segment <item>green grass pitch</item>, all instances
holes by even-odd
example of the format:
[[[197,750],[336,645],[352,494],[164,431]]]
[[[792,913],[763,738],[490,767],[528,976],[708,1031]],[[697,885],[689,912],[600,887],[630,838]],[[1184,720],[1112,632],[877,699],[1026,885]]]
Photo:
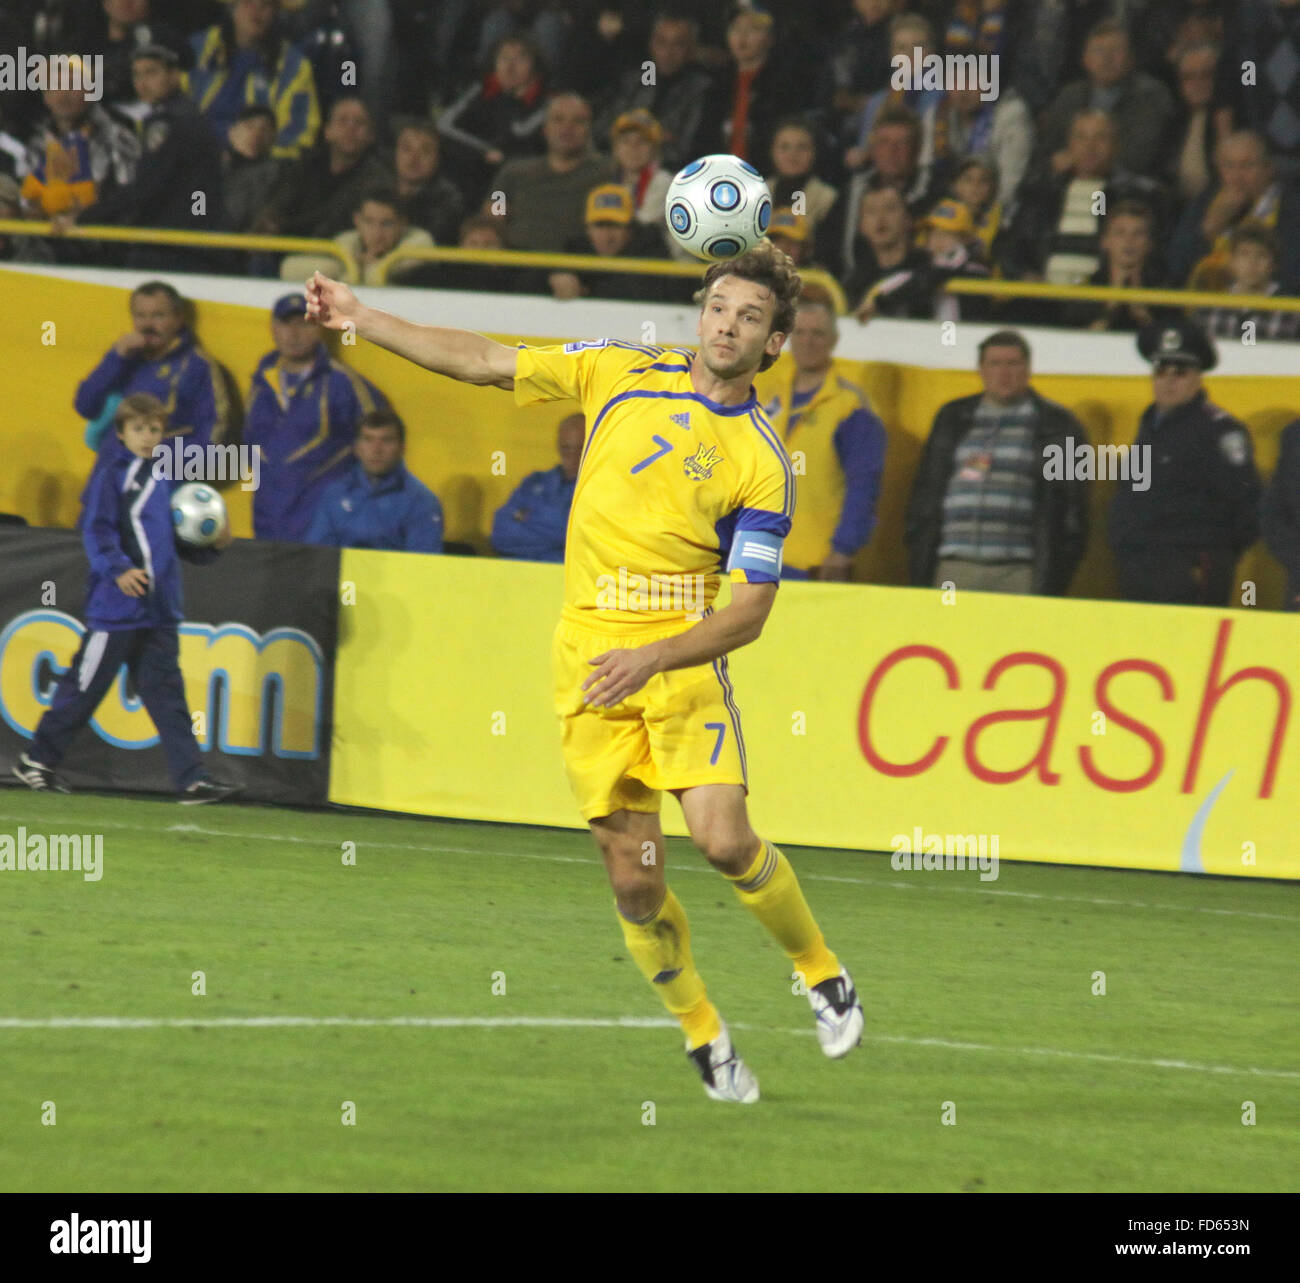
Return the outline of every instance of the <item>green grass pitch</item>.
[[[795,848],[789,852],[829,942],[853,973],[867,1013],[867,1040],[840,1063],[819,1054],[805,997],[793,995],[787,960],[685,840],[669,840],[670,880],[690,916],[696,960],[764,1094],[752,1108],[708,1101],[654,995],[625,954],[601,866],[585,833],[253,807],[183,808],[169,802],[86,796],[40,798],[0,791],[0,832],[102,832],[104,876],[93,883],[74,873],[0,871],[0,1188],[47,1191],[298,1190],[1274,1190],[1294,1188],[1300,1165],[1300,1063],[1295,974],[1300,906],[1290,885],[1004,863],[996,883],[972,873],[892,871],[888,857]],[[205,972],[206,995],[193,995],[193,972]]]

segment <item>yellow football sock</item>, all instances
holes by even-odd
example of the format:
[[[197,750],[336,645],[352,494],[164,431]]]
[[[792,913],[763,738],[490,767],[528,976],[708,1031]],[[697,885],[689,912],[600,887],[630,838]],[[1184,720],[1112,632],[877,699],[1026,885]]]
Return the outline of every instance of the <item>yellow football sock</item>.
[[[645,919],[638,921],[629,920],[619,911],[619,920],[627,947],[638,967],[654,987],[669,1012],[678,1018],[692,1049],[714,1040],[721,1032],[721,1023],[717,1010],[707,998],[704,983],[694,965],[690,949],[689,927],[683,908],[669,888],[660,907]]]
[[[794,871],[785,855],[770,842],[761,839],[759,849],[750,867],[740,876],[728,876],[740,900],[758,919],[790,957],[795,971],[803,975],[805,985],[810,988],[839,974],[840,965],[835,955],[829,950],[804,898]]]

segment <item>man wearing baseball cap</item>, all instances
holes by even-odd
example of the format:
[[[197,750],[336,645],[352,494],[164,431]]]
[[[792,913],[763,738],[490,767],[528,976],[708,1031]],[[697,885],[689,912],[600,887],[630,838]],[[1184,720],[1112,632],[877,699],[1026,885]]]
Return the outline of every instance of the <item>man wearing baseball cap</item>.
[[[1110,542],[1115,555],[1121,596],[1134,601],[1223,606],[1232,602],[1236,562],[1258,536],[1261,484],[1254,464],[1252,439],[1244,425],[1208,400],[1201,375],[1218,363],[1213,343],[1193,321],[1149,325],[1138,334],[1138,351],[1151,363],[1154,399],[1140,420],[1128,482],[1120,481],[1110,515]]]
[[[665,257],[662,242],[654,231],[635,221],[632,197],[627,188],[617,183],[605,183],[592,188],[586,198],[583,236],[565,244],[566,252],[609,258],[622,257]],[[673,284],[673,279],[637,273],[596,271],[579,273],[562,271],[550,273],[548,280],[552,292],[557,299],[587,297],[641,301],[663,301],[666,296],[665,286]]]
[[[262,358],[251,381],[244,441],[261,449],[261,482],[253,497],[253,521],[255,538],[304,542],[319,498],[329,485],[349,472],[358,424],[366,413],[389,408],[384,394],[362,377],[331,357],[323,342],[321,327],[306,316],[306,295],[291,292],[278,299],[271,310],[271,331],[275,349]]]

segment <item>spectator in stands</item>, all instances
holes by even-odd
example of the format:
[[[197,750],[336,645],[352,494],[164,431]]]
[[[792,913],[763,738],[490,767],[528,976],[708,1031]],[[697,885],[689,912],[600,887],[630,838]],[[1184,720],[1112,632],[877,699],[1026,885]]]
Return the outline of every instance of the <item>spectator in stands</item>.
[[[234,413],[224,371],[204,351],[187,323],[185,301],[172,285],[156,279],[137,286],[129,300],[132,328],[115,341],[98,365],[78,387],[74,403],[77,414],[91,421],[86,434],[87,444],[96,449],[111,432],[113,415],[123,398],[139,393],[151,393],[169,408],[168,436],[183,436],[187,444],[219,443],[233,435]]]
[[[479,202],[493,174],[509,159],[537,156],[545,147],[543,128],[546,117],[545,85],[538,48],[523,35],[508,35],[499,42],[491,58],[492,71],[478,84],[470,88],[439,115],[437,128],[447,141],[447,165],[469,204]]]
[[[1154,77],[1134,67],[1129,33],[1121,20],[1108,18],[1092,27],[1084,47],[1083,62],[1086,78],[1065,85],[1045,113],[1041,123],[1041,152],[1037,180],[1069,172],[1073,162],[1068,143],[1073,121],[1082,110],[1106,111],[1115,122],[1117,140],[1116,159],[1123,168],[1138,174],[1148,174],[1159,168],[1161,143],[1175,107],[1168,89]]]
[[[731,20],[727,29],[727,43],[730,59],[722,67],[705,111],[705,138],[708,151],[731,153],[759,167],[769,159],[776,124],[783,115],[811,106],[813,87],[804,77],[793,75],[788,61],[774,45],[773,19],[767,12],[756,9],[740,9]]]
[[[277,159],[296,159],[306,154],[315,142],[321,124],[312,64],[282,34],[279,24],[279,0],[232,0],[228,15],[218,24],[192,38],[196,62],[189,76],[189,92],[218,140],[224,141],[241,108],[252,103],[269,106],[275,114],[277,130],[272,152]]]
[[[773,209],[766,237],[779,249],[788,255],[798,268],[821,268],[812,258],[813,249],[808,217],[794,212],[790,205]]]
[[[977,86],[950,90],[939,110],[938,127],[944,135],[944,154],[951,160],[961,157],[986,157],[995,167],[999,178],[996,199],[1006,218],[1013,217],[1017,195],[1028,168],[1034,144],[1033,120],[1025,103],[1013,87],[1006,87],[992,101],[984,102]]]
[[[103,0],[85,13],[80,24],[67,41],[68,47],[104,56],[102,101],[108,103],[125,103],[134,100],[131,60],[136,48],[149,45],[161,45],[171,49],[177,56],[182,66],[188,66],[192,58],[188,40],[181,27],[158,19],[162,15],[155,11],[151,0]]]
[[[224,226],[220,148],[182,89],[176,54],[162,46],[143,46],[133,54],[133,77],[137,95],[150,109],[141,126],[143,151],[133,180],[100,196],[89,206],[65,211],[53,221],[56,235],[74,224],[123,224],[140,228],[179,228],[192,231],[217,230]],[[126,266],[154,270],[201,270],[207,260],[200,249],[133,245],[126,255]]]
[[[764,410],[791,456],[798,456],[801,500],[785,543],[783,578],[848,581],[854,557],[869,541],[876,524],[877,503],[886,450],[886,431],[860,388],[835,373],[833,359],[838,333],[834,308],[821,292],[805,292],[800,298],[789,342],[791,359],[776,366],[780,377]]]
[[[1154,399],[1141,416],[1135,447],[1148,466],[1144,486],[1119,485],[1111,508],[1109,536],[1117,567],[1121,597],[1131,601],[1226,606],[1231,598],[1236,562],[1258,536],[1261,491],[1250,434],[1239,421],[1207,400],[1201,374],[1218,362],[1213,344],[1195,322],[1183,321],[1173,325],[1149,327],[1138,336],[1139,352],[1152,363]]]
[[[1216,183],[1186,207],[1172,235],[1167,256],[1170,279],[1198,289],[1222,289],[1228,253],[1228,234],[1234,225],[1248,218],[1273,227],[1279,247],[1278,277],[1283,293],[1300,293],[1300,198],[1293,186],[1283,184],[1275,174],[1265,140],[1259,134],[1244,130],[1228,135],[1215,150]]]
[[[1194,46],[1224,47],[1233,35],[1232,19],[1238,6],[1237,0],[1148,0],[1131,30],[1137,64],[1165,83],[1176,96],[1179,91],[1178,63],[1184,51]],[[1216,81],[1220,87],[1216,95],[1228,89],[1240,70],[1220,65]]]
[[[985,319],[990,311],[988,300],[974,296],[956,296],[943,292],[943,286],[953,278],[988,279],[989,269],[979,256],[981,244],[969,210],[959,200],[947,199],[939,203],[926,219],[926,261],[922,266],[889,274],[869,288],[854,314],[860,322],[866,322],[876,315],[955,321],[959,319]]]
[[[378,188],[361,194],[353,216],[354,228],[333,238],[358,263],[362,283],[377,285],[389,282],[396,284],[413,268],[418,260],[397,261],[389,270],[386,281],[382,276],[380,265],[396,248],[430,248],[434,241],[426,230],[411,225],[405,203],[392,188]],[[286,257],[281,264],[280,278],[287,281],[302,281],[318,270],[328,275],[338,275],[343,267],[340,260],[313,254],[294,254]]]
[[[140,145],[133,129],[110,114],[101,103],[87,101],[85,89],[45,89],[43,98],[47,113],[31,140],[26,153],[26,173],[22,183],[22,197],[33,217],[48,218],[83,209],[133,181],[140,158]],[[74,54],[69,61],[80,67],[81,59]]]
[[[815,171],[818,162],[815,130],[801,118],[788,118],[778,123],[773,135],[771,149],[771,174],[767,180],[774,208],[787,207],[806,220],[810,252],[815,247],[818,231],[830,214],[839,194],[838,189],[819,177]]]
[[[635,221],[631,195],[622,184],[610,183],[593,188],[586,201],[584,234],[565,245],[566,252],[593,255],[608,259],[620,257],[665,257],[662,240],[655,230]],[[555,298],[564,300],[580,297],[649,301],[663,301],[668,295],[671,278],[632,273],[556,271],[548,274],[548,285]]]
[[[1087,439],[1084,428],[1066,408],[1042,397],[1030,385],[1030,348],[1020,332],[1005,329],[987,336],[979,346],[979,372],[984,392],[948,402],[938,411],[922,454],[904,521],[912,585],[921,587],[946,585],[977,591],[1065,595],[1086,543],[1087,506],[1084,481],[1047,480],[1044,460],[1049,447],[1066,452]]]
[[[912,218],[900,189],[891,183],[879,180],[864,193],[861,203],[857,237],[854,247],[854,270],[842,280],[850,305],[862,301],[870,288],[891,274],[922,269],[929,263],[928,255],[914,244]]]
[[[870,96],[889,80],[891,71],[890,21],[899,9],[902,0],[852,0],[853,17],[836,35],[830,47],[828,63],[831,83],[831,108],[839,117],[861,112]]]
[[[272,306],[271,333],[276,348],[261,359],[252,380],[244,439],[261,450],[261,483],[253,497],[253,525],[256,538],[303,542],[323,491],[347,472],[358,427],[364,414],[389,407],[382,393],[364,378],[330,357],[317,324],[307,319],[305,295],[297,293],[283,296]]]
[[[348,473],[328,486],[320,498],[306,534],[306,542],[330,546],[432,553],[442,552],[444,527],[442,506],[432,491],[408,471],[404,461],[405,429],[401,419],[392,410],[378,410],[365,414],[359,422],[354,449],[355,461]]]
[[[664,12],[655,18],[649,37],[645,60],[623,74],[611,98],[605,103],[597,125],[597,136],[607,137],[615,119],[639,108],[650,112],[662,128],[662,159],[666,168],[674,173],[701,154],[706,106],[714,84],[711,75],[697,61],[698,22],[686,15]],[[654,76],[646,80],[645,61],[654,67]]]
[[[1300,0],[1242,0],[1230,15],[1237,55],[1233,69],[1252,63],[1257,74],[1248,91],[1241,94],[1244,123],[1263,137],[1278,173],[1289,182],[1300,178],[1300,78],[1296,72],[1300,61]]]
[[[464,203],[457,186],[439,172],[441,145],[437,128],[429,120],[409,119],[399,123],[396,137],[395,166],[398,195],[404,200],[413,227],[427,229],[436,244],[452,244],[464,215]]]
[[[439,261],[415,264],[404,277],[404,283],[431,288],[510,293],[544,291],[545,283],[536,272],[521,272],[510,267]],[[488,214],[478,213],[467,217],[462,223],[456,244],[457,248],[475,250],[505,250],[501,219]]]
[[[248,232],[270,198],[286,164],[272,155],[275,132],[275,116],[269,107],[253,104],[242,109],[228,132],[223,158],[223,194],[229,231]]]
[[[0,262],[30,262],[51,263],[55,257],[47,239],[33,236],[17,236],[5,233],[0,235]],[[23,216],[19,185],[11,175],[0,172],[0,219],[20,220]]]
[[[1005,211],[998,194],[1002,189],[996,164],[986,156],[970,156],[961,161],[956,169],[948,194],[962,203],[970,211],[975,231],[981,246],[980,257],[993,269],[997,267],[996,246],[1005,221]]]
[[[1261,223],[1246,219],[1230,231],[1226,291],[1231,294],[1269,296],[1279,294],[1279,285],[1276,279],[1277,247],[1273,230]],[[1300,336],[1300,313],[1262,310],[1255,308],[1216,307],[1198,310],[1198,320],[1212,337],[1252,344],[1258,340],[1293,340]]]
[[[619,180],[631,194],[636,222],[654,228],[671,249],[671,243],[664,214],[666,195],[672,177],[659,163],[662,130],[653,116],[643,109],[635,109],[616,119],[611,131],[611,150]]]
[[[917,123],[916,164],[927,173],[936,162],[946,158],[947,148],[936,135],[939,110],[945,98],[945,90],[937,87],[894,88],[891,81],[871,96],[860,112],[847,122],[845,133],[850,145],[844,155],[845,168],[854,173],[873,161],[871,141],[881,112],[906,108],[915,116]],[[922,61],[936,50],[933,28],[922,14],[908,12],[896,16],[890,23],[891,58],[905,58],[910,67],[919,48]]]
[[[1089,285],[1121,288],[1159,288],[1168,286],[1160,261],[1154,250],[1153,214],[1144,203],[1129,200],[1119,202],[1104,219],[1100,241],[1101,263],[1089,280]],[[1136,332],[1158,320],[1172,319],[1171,309],[1119,301],[1101,303],[1076,302],[1065,305],[1063,321],[1068,327],[1103,332]]]
[[[558,426],[556,443],[560,461],[555,468],[528,474],[494,516],[491,547],[498,557],[544,562],[563,562],[567,524],[585,436],[585,423],[582,414],[573,414],[563,419]]]
[[[1219,144],[1233,131],[1234,109],[1216,90],[1217,67],[1220,61],[1220,49],[1213,44],[1199,43],[1186,46],[1174,55],[1177,78],[1177,97],[1176,106],[1160,148],[1161,163],[1158,174],[1172,189],[1180,202],[1193,200],[1209,188],[1213,175],[1213,158]]]
[[[597,185],[618,180],[613,163],[591,149],[591,108],[579,95],[566,93],[553,96],[547,103],[544,131],[547,147],[546,156],[508,161],[494,180],[503,198],[508,247],[521,250],[558,251],[582,234],[587,194]],[[495,199],[486,204],[484,212],[499,213]]]
[[[376,149],[373,121],[365,104],[358,96],[342,96],[332,104],[320,144],[285,170],[253,229],[258,232],[328,239],[349,227],[360,195],[371,188],[392,185],[393,174]]]
[[[1300,418],[1287,426],[1281,434],[1278,461],[1263,501],[1261,519],[1263,537],[1269,550],[1287,571],[1286,609],[1300,612]]]
[[[1079,284],[1089,279],[1101,263],[1101,211],[1127,199],[1140,199],[1152,206],[1161,202],[1162,193],[1152,181],[1126,172],[1117,165],[1116,126],[1109,116],[1100,109],[1085,109],[1076,116],[1070,128],[1067,163],[1047,182],[1027,187],[1001,256],[1007,273],[1025,279],[1042,279],[1061,284]]]

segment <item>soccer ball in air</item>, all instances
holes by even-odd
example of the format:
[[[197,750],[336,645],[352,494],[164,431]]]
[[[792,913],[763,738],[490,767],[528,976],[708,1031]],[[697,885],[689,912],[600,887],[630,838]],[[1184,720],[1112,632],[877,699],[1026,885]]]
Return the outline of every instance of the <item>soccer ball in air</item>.
[[[219,493],[209,485],[199,482],[190,482],[176,488],[171,497],[170,506],[176,536],[187,543],[201,547],[213,545],[222,530],[226,516],[225,504]]]
[[[692,161],[675,176],[667,190],[665,214],[670,233],[675,241],[694,256],[709,261],[729,260],[752,249],[766,235],[772,207],[769,191],[760,173],[748,163],[730,154],[714,154]]]

